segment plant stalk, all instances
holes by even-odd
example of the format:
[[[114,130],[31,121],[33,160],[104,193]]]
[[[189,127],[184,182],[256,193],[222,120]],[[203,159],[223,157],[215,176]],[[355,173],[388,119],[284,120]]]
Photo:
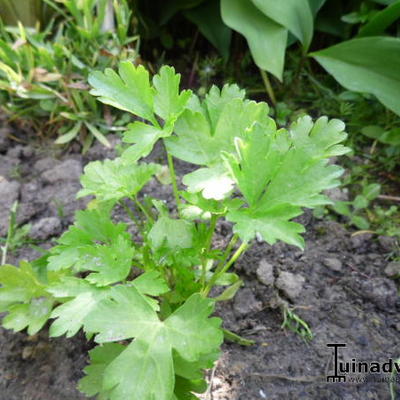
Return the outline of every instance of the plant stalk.
[[[275,94],[271,85],[267,72],[261,69],[260,68],[260,72],[265,88],[267,93],[274,107],[275,105],[276,107],[276,99]]]

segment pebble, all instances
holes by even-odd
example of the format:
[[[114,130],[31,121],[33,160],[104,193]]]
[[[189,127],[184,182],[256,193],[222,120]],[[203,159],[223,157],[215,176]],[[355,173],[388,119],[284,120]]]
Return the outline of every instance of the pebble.
[[[394,282],[386,278],[373,278],[362,282],[361,287],[361,294],[363,298],[370,301],[382,310],[387,311],[394,308],[396,304],[398,297],[397,288]]]
[[[261,311],[262,307],[262,303],[257,300],[250,288],[244,288],[238,292],[234,299],[233,309],[236,315],[242,317],[255,312]]]
[[[337,258],[326,258],[323,260],[323,264],[327,267],[333,271],[338,272],[342,270],[342,266],[343,266],[342,262]]]
[[[59,234],[61,231],[61,223],[59,219],[55,217],[45,217],[36,222],[32,227],[30,232],[30,236],[34,239],[41,240],[45,240],[50,237]]]
[[[48,183],[53,183],[61,181],[79,181],[79,177],[81,176],[82,172],[82,166],[80,162],[72,159],[68,159],[55,166],[55,167],[49,170],[44,171],[42,174],[42,179]]]
[[[290,300],[294,300],[298,297],[302,290],[303,286],[305,282],[305,278],[299,274],[295,274],[288,272],[284,271],[280,271],[279,276],[275,283],[276,287],[282,291]]]
[[[400,261],[393,261],[389,263],[384,270],[385,274],[390,278],[400,277]]]
[[[262,259],[259,264],[258,269],[257,267],[256,273],[258,280],[263,284],[268,286],[272,286],[274,284],[275,280],[274,274],[273,271],[273,266],[264,259]]]

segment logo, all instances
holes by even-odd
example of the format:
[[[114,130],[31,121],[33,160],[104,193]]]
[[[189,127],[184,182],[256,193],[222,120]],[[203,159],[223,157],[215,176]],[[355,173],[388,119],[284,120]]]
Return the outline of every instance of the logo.
[[[359,383],[360,379],[356,379],[349,375],[362,374],[380,374],[385,373],[390,374],[390,378],[393,380],[395,374],[400,374],[400,364],[399,360],[395,361],[391,358],[384,362],[365,362],[359,361],[355,358],[352,358],[351,361],[339,361],[339,349],[347,347],[345,343],[328,343],[327,346],[333,349],[333,364],[334,374],[326,377],[327,382],[347,382],[348,380],[354,383]]]

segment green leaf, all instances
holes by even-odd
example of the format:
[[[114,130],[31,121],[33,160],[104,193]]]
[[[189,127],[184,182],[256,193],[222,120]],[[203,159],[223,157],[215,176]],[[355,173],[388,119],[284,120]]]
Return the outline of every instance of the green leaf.
[[[136,288],[140,293],[153,296],[158,296],[163,294],[169,291],[169,288],[166,282],[161,276],[159,272],[155,271],[148,271],[136,278],[133,283]]]
[[[350,219],[352,224],[354,224],[358,229],[365,230],[369,229],[370,225],[369,223],[364,217],[356,215],[352,215]]]
[[[282,78],[287,39],[287,30],[282,25],[278,24],[264,14],[248,0],[221,0],[221,10],[222,18],[226,25],[245,36],[254,60],[258,67],[271,73],[281,80]]]
[[[232,299],[243,284],[243,282],[242,280],[238,280],[238,281],[227,288],[218,296],[215,299],[215,301],[224,301]]]
[[[176,74],[174,67],[164,66],[160,69],[159,73],[154,76],[153,81],[153,85],[156,90],[156,93],[154,99],[154,109],[157,115],[159,116],[167,122],[176,119],[182,112],[192,94],[191,90],[185,90],[179,93],[180,79],[181,78],[180,74]]]
[[[219,2],[210,0],[195,8],[185,11],[184,14],[190,21],[197,25],[200,32],[216,47],[223,58],[226,62],[228,60],[232,33],[230,29],[224,24],[222,20],[220,6]]]
[[[57,144],[65,144],[71,141],[76,138],[76,137],[80,131],[82,124],[81,122],[78,122],[66,133],[60,136],[56,139],[54,143]]]
[[[287,0],[283,2],[272,0],[251,0],[256,7],[265,15],[286,28],[302,42],[305,51],[307,51],[312,39],[313,31],[313,16],[311,10],[310,5],[308,0]]]
[[[124,61],[119,64],[119,75],[111,69],[106,69],[104,73],[97,71],[89,75],[89,82],[92,87],[91,94],[98,97],[100,101],[122,110],[130,112],[133,114],[150,121],[154,121],[153,106],[154,96],[154,92],[150,85],[149,77],[149,73],[144,67],[140,65],[136,67],[129,61]]]
[[[145,157],[151,153],[155,144],[160,138],[170,136],[173,131],[166,131],[139,121],[135,121],[134,123],[128,125],[127,130],[124,134],[123,142],[136,144],[131,146],[122,153],[122,157],[123,159],[133,163],[139,160],[140,158]]]
[[[389,37],[365,37],[346,41],[339,44],[311,54],[338,82],[346,88],[358,92],[366,92],[374,95],[387,107],[400,116],[400,100],[398,94],[400,91],[400,75],[398,71],[400,70],[400,39]]]
[[[161,167],[160,165],[152,163],[133,164],[121,158],[114,159],[116,160],[95,161],[88,164],[84,169],[84,173],[81,177],[81,183],[83,187],[78,193],[77,198],[89,195],[94,195],[99,201],[117,201],[122,198],[135,196],[142,188],[154,175],[160,171]]]
[[[357,195],[354,200],[353,202],[353,206],[355,210],[364,209],[368,207],[369,202],[367,198],[365,196],[361,195]]]
[[[56,297],[66,297],[75,296],[71,299],[53,310],[51,317],[55,319],[50,328],[50,337],[57,337],[66,334],[66,337],[71,337],[75,335],[83,325],[84,319],[97,305],[97,304],[109,294],[109,288],[98,288],[81,279],[75,278],[70,278],[62,282],[61,291],[58,285],[48,289]]]
[[[363,194],[369,202],[370,201],[371,201],[378,197],[380,193],[381,189],[381,185],[379,184],[373,184],[375,183],[367,185],[363,188]]]
[[[200,168],[191,173],[185,175],[182,182],[188,187],[188,191],[192,193],[201,192],[203,197],[206,199],[222,200],[230,194],[234,188],[235,181],[230,177],[228,171],[222,166],[218,166],[211,168]]]
[[[193,241],[193,223],[179,219],[173,219],[166,216],[161,216],[153,226],[148,235],[148,237],[152,245],[155,250],[165,246],[171,249],[180,248],[191,248]]]
[[[361,27],[357,37],[375,36],[380,35],[384,33],[385,29],[398,19],[400,18],[400,1],[395,1],[384,9],[376,13],[366,24]]]
[[[32,335],[38,332],[42,328],[49,318],[54,303],[53,299],[44,297],[39,297],[31,300],[29,304],[13,304],[8,309],[9,313],[3,319],[3,327],[7,329],[12,329],[17,332],[27,328],[28,334]]]
[[[86,126],[96,139],[106,147],[110,149],[111,145],[110,143],[104,135],[93,125],[85,121],[86,122],[84,122]]]
[[[203,298],[198,294],[191,296],[188,300],[163,322],[158,319],[157,315],[141,294],[133,287],[116,286],[111,289],[111,298],[102,301],[97,307],[86,319],[85,327],[90,332],[99,332],[95,340],[99,342],[117,341],[125,339],[134,338],[136,339],[105,368],[102,390],[108,392],[110,400],[124,400],[135,397],[145,400],[170,400],[173,396],[175,381],[173,350],[177,352],[181,358],[189,362],[196,361],[204,354],[215,353],[219,347],[223,338],[219,319],[208,317],[213,310],[214,304],[212,300]]]
[[[289,221],[302,213],[301,208],[305,207],[312,208],[316,206],[330,203],[328,199],[321,194],[322,191],[339,185],[338,178],[343,172],[339,167],[327,164],[327,158],[345,153],[349,151],[339,143],[345,139],[344,124],[337,120],[328,121],[326,117],[322,117],[313,124],[310,117],[302,117],[290,127],[289,132],[284,130],[276,131],[272,123],[264,124],[256,123],[242,138],[237,140],[237,155],[225,153],[225,159],[237,184],[248,204],[248,208],[241,208],[228,212],[227,219],[236,223],[234,229],[244,241],[249,241],[258,234],[271,245],[278,239],[303,248],[303,240],[299,234],[305,230],[302,225]]]
[[[79,270],[79,263],[83,261],[83,258],[92,247],[101,243],[111,245],[116,238],[123,236],[127,241],[131,237],[126,231],[127,225],[122,223],[114,224],[111,220],[108,212],[94,209],[94,210],[77,211],[75,224],[68,229],[57,241],[58,245],[54,247],[50,250],[50,256],[48,259],[48,270],[57,270],[66,269],[77,266]]]
[[[90,358],[90,365],[84,369],[86,376],[80,380],[78,386],[79,390],[88,396],[94,396],[101,391],[103,383],[105,370],[110,363],[123,352],[126,346],[116,343],[106,343],[98,346],[89,352]],[[110,398],[109,396],[100,397],[100,400],[106,400]]]
[[[7,310],[8,306],[14,303],[27,302],[36,297],[40,297],[46,294],[44,283],[39,282],[38,277],[29,263],[22,261],[19,268],[11,265],[3,265],[0,269],[0,281],[1,285],[0,292],[0,312]]]

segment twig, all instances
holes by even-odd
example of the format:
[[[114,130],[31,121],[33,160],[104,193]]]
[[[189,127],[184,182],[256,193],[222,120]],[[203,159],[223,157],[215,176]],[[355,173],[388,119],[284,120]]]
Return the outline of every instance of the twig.
[[[256,376],[264,378],[277,379],[281,379],[290,381],[295,382],[315,382],[321,379],[326,381],[326,376],[321,375],[319,376],[300,376],[294,377],[281,374],[266,374],[256,373],[252,373],[248,375],[251,376]]]
[[[208,384],[207,390],[205,393],[205,400],[213,400],[212,387],[213,389],[213,381],[215,376],[216,370],[218,366],[218,361],[217,361],[211,372],[209,386]]]
[[[378,199],[386,200],[391,201],[400,202],[400,197],[388,195],[378,195]]]

